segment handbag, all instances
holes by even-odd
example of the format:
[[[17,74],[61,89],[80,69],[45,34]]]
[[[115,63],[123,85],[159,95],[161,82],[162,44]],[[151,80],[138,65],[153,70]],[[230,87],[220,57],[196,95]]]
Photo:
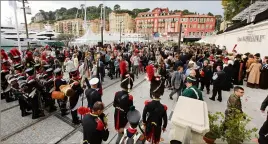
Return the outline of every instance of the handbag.
[[[54,89],[55,89],[52,93],[51,95],[52,99],[55,99],[60,100],[64,99],[65,95],[64,93],[60,91],[56,91],[55,83],[55,80],[54,83]]]

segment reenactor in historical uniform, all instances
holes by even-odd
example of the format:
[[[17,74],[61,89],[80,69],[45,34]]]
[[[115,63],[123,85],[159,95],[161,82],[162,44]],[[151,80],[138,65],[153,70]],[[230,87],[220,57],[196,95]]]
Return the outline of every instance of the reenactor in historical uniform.
[[[22,64],[16,64],[15,66],[14,64],[15,76],[18,77],[22,77],[25,81],[26,79],[26,75],[23,71],[24,67]]]
[[[126,72],[127,71],[121,71],[122,78],[121,81],[121,86],[122,90],[115,93],[115,97],[113,103],[114,108],[115,106],[114,119],[115,128],[118,132],[118,137],[116,143],[118,144],[123,134],[121,130],[125,128],[125,127],[128,122],[127,117],[126,118],[128,111],[129,111],[131,106],[133,106],[133,96],[129,94],[129,93],[133,86],[134,79],[134,75]]]
[[[10,87],[6,78],[6,76],[10,74],[10,63],[8,61],[8,57],[4,50],[1,50],[1,58],[2,62],[1,67],[1,99],[6,99],[6,102],[11,102],[15,100],[16,99],[12,99],[10,93],[9,94]]]
[[[36,77],[39,79],[41,79],[43,74],[43,70],[40,63],[38,63],[34,65]]]
[[[267,118],[266,120],[262,126],[259,131],[259,138],[258,140],[259,144],[267,144],[268,142],[268,116],[267,114]],[[268,95],[264,101],[263,100],[260,110],[263,112],[261,113],[265,113],[265,110],[268,105]]]
[[[102,97],[100,93],[98,91],[98,87],[99,79],[97,78],[92,78],[89,82],[89,83],[91,87],[91,88],[85,90],[85,95],[87,99],[88,103],[88,107],[91,109],[93,107],[94,103],[98,101],[102,102]]]
[[[69,102],[70,100],[70,106],[72,118],[72,122],[75,124],[80,124],[81,121],[79,119],[77,115],[77,111],[78,107],[77,105],[79,100],[79,98],[83,92],[83,88],[81,86],[80,82],[81,78],[77,69],[72,69],[74,70],[71,70],[69,74],[70,74],[70,78],[71,78],[69,82],[69,84],[70,84],[73,91],[74,91],[74,95],[70,96]]]
[[[49,107],[49,112],[53,112],[57,110],[56,106],[55,105],[55,101],[56,100],[52,99],[51,95],[53,90],[54,90],[54,81],[53,70],[52,68],[48,68],[45,72],[46,73],[42,75],[43,81],[44,79],[43,84],[45,89],[45,93],[43,99],[44,97],[45,107]]]
[[[9,82],[11,85],[11,92],[17,99],[18,97],[18,100],[21,112],[21,116],[23,117],[32,114],[29,112],[26,111],[31,109],[31,105],[29,103],[28,96],[23,93],[24,91],[24,89],[26,85],[26,81],[21,79],[15,78],[17,77],[12,76],[9,81]]]
[[[203,99],[202,92],[194,85],[192,85],[196,82],[196,78],[192,77],[193,76],[188,76],[185,81],[186,81],[186,89],[183,91],[182,96],[185,96],[186,97],[195,99],[203,101]]]
[[[21,54],[17,48],[12,48],[10,51],[10,59],[12,60],[12,64],[14,65],[20,63],[21,63]]]
[[[66,85],[67,83],[63,78],[63,74],[61,68],[57,68],[54,70],[55,78],[54,82],[55,84],[55,91],[60,91],[60,88],[58,88],[62,85]],[[68,99],[67,97],[63,97],[65,98],[61,100],[62,99],[57,100],[58,103],[61,111],[61,115],[64,116],[68,114],[68,109],[67,111],[66,104]]]
[[[154,76],[154,73],[153,66],[147,66],[146,69],[148,79],[151,83],[151,91],[153,98],[150,102],[150,100],[145,101],[145,106],[143,112],[142,118],[145,129],[145,133],[147,141],[151,142],[152,144],[156,144],[160,142],[161,131],[163,130],[163,133],[166,129],[168,120],[167,119],[167,106],[160,103],[160,98],[164,93],[164,88],[161,84],[165,82],[158,76]]]
[[[134,105],[127,114],[127,119],[130,126],[126,129],[124,129],[124,133],[120,140],[119,144],[142,144],[146,141],[145,140],[144,134],[139,132],[137,128],[139,125],[141,117],[141,115],[139,111],[135,109]]]
[[[107,140],[109,136],[109,132],[107,127],[107,123],[102,121],[99,117],[99,116],[103,114],[104,106],[105,105],[101,102],[97,102],[92,106],[91,111],[91,113],[85,115],[82,121],[83,131],[83,144],[101,144],[102,142]]]
[[[44,92],[44,90],[38,79],[37,79],[34,74],[34,70],[33,68],[29,68],[25,70],[25,74],[26,73],[28,77],[26,81],[27,83],[27,87],[26,92],[28,95],[29,99],[31,102],[33,114],[32,115],[32,119],[34,119],[45,116],[44,113],[44,112],[41,107],[42,102],[41,101],[41,96]]]
[[[28,50],[26,54],[25,61],[25,66],[28,68],[34,67],[35,65],[35,61],[34,61],[32,52],[29,50]]]

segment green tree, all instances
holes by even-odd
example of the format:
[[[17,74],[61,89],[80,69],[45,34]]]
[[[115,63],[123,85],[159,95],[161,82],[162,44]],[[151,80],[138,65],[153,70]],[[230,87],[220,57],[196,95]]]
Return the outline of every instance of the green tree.
[[[224,19],[228,21],[230,21],[233,17],[246,8],[250,5],[251,0],[222,0],[222,5],[224,9]],[[252,0],[254,1],[256,0]]]
[[[114,7],[114,11],[120,10],[121,9],[120,5],[116,4]]]
[[[222,16],[220,15],[215,15],[216,19],[216,28],[215,28],[218,32],[220,30],[220,26],[223,20]]]
[[[215,16],[210,12],[206,15],[213,16]]]
[[[63,41],[66,46],[68,46],[70,42],[74,40],[74,35],[72,34],[60,34],[57,36],[57,40],[59,41]]]

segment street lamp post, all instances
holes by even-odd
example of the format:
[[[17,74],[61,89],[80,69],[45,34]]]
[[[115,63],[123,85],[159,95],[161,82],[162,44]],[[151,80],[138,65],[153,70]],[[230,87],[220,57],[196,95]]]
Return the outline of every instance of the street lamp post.
[[[121,34],[122,28],[121,30],[122,24],[123,21],[121,21],[120,24],[120,45],[121,43]]]
[[[28,29],[27,22],[26,14],[25,9],[25,1],[28,2],[26,1],[28,0],[22,0],[23,8],[22,7],[24,15],[25,27],[26,31],[27,43],[28,48],[30,48],[29,41]]]
[[[178,41],[178,50],[177,50],[179,53],[180,49],[181,40],[182,26],[182,22],[180,25],[180,29]]]

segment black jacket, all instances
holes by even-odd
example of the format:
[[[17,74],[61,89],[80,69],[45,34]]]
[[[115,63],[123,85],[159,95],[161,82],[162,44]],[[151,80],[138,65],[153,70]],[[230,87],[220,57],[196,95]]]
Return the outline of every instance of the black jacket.
[[[101,120],[97,116],[89,114],[85,115],[82,121],[83,131],[83,136],[84,144],[89,144],[87,143],[94,144],[101,144],[102,142],[107,140],[109,136],[109,132],[108,129],[105,129],[104,125]]]
[[[217,79],[213,80],[213,86],[219,88],[223,88],[226,83],[226,75],[224,71],[219,71],[215,73],[218,75]]]
[[[102,102],[101,96],[99,92],[97,90],[90,88],[91,89],[87,89],[85,92],[86,97],[88,102],[88,107],[91,108],[92,108],[95,103],[95,102],[99,101]]]

